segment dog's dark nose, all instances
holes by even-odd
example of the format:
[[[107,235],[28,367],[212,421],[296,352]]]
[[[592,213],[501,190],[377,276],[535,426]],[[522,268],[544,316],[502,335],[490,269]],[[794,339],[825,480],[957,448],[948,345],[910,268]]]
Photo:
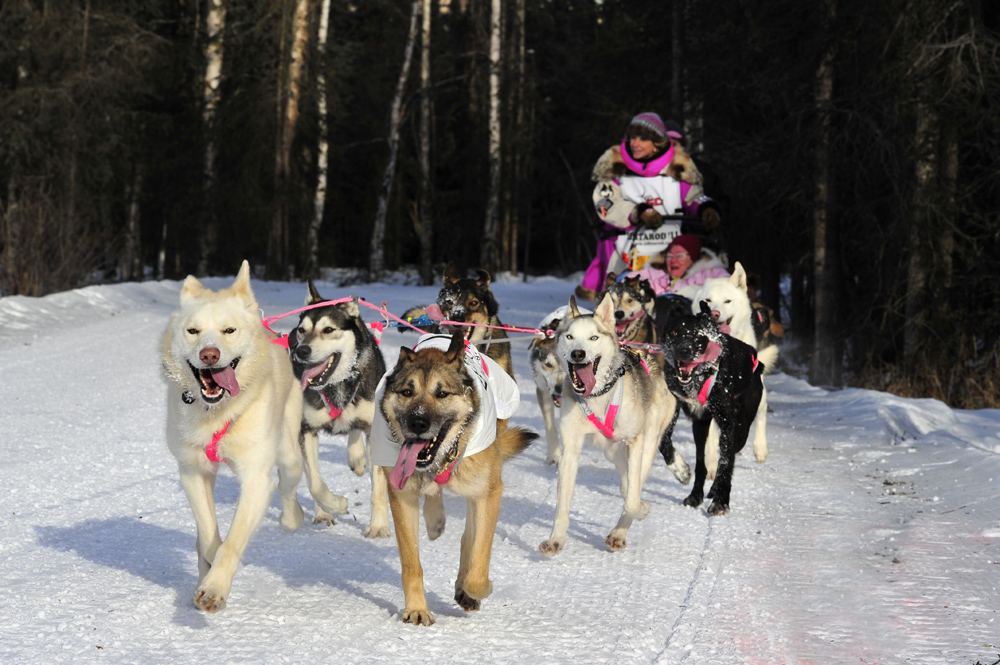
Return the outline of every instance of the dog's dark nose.
[[[202,350],[199,356],[201,360],[205,365],[210,366],[214,365],[220,360],[220,351],[214,347],[209,347]]]
[[[414,434],[419,435],[424,433],[429,429],[430,423],[426,417],[422,416],[411,416],[408,421],[409,428]]]
[[[582,350],[577,349],[570,352],[570,357],[573,362],[577,364],[581,364],[586,358],[586,352]]]
[[[563,386],[561,382],[555,386],[554,391],[555,389],[555,394],[560,395],[561,395],[563,390]]]
[[[615,312],[615,316],[616,320],[620,320],[624,318],[626,316],[625,315],[624,311],[620,310],[616,310]]]
[[[311,346],[304,344],[299,346],[295,350],[295,354],[298,359],[305,361],[310,357],[311,353]]]

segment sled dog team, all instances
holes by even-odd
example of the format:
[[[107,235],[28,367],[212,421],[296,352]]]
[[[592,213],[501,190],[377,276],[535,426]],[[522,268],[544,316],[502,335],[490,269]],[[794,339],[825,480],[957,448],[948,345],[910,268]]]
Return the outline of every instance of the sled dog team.
[[[275,488],[272,471],[277,466],[282,528],[293,533],[305,521],[296,490],[304,470],[315,505],[314,523],[327,522],[347,512],[348,500],[331,492],[318,471],[318,432],[348,435],[348,465],[358,476],[372,469],[371,517],[365,536],[388,537],[390,510],[401,563],[405,622],[424,625],[435,623],[426,601],[418,547],[420,500],[429,539],[435,539],[445,531],[444,487],[466,499],[467,512],[454,599],[466,611],[476,611],[491,592],[489,565],[503,488],[501,473],[504,462],[524,450],[538,435],[506,424],[520,402],[508,345],[501,329],[468,326],[425,333],[412,349],[402,347],[395,367],[387,372],[376,336],[363,320],[356,300],[328,306],[310,281],[304,310],[285,344],[262,325],[245,261],[231,287],[213,292],[191,276],[182,285],[179,305],[162,337],[161,357],[168,384],[167,444],[178,462],[181,483],[196,519],[199,578],[193,605],[210,613],[223,609],[242,554],[265,512]],[[753,448],[757,461],[766,459],[764,369],[777,358],[776,346],[760,349],[740,264],[730,279],[708,280],[696,297],[696,313],[672,317],[662,331],[652,327],[652,294],[637,280],[609,281],[592,314],[574,302],[546,317],[539,328],[555,332],[530,344],[530,362],[545,426],[548,464],[558,463],[558,493],[553,531],[538,549],[549,557],[564,549],[580,453],[585,443],[601,449],[619,472],[624,503],[620,518],[605,540],[611,550],[624,549],[629,526],[650,511],[640,495],[658,451],[679,482],[687,485],[693,473],[672,444],[672,434],[681,408],[692,418],[697,453],[693,488],[684,505],[700,506],[705,478],[712,478],[710,516],[728,512],[734,458],[746,442],[751,424],[758,422]],[[501,327],[487,272],[461,279],[449,265],[436,303],[407,313],[408,317],[426,313],[435,319]],[[219,464],[229,465],[241,486],[233,520],[225,540],[220,537],[213,496]]]

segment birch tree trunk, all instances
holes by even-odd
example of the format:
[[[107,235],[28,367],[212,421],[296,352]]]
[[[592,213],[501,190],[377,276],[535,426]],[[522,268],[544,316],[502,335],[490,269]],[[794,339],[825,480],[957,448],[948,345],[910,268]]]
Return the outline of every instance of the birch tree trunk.
[[[309,35],[308,24],[309,0],[297,0],[295,10],[292,29],[293,35],[286,79],[287,83],[282,120],[279,126],[279,145],[276,157],[276,197],[275,214],[271,227],[268,246],[268,271],[272,276],[282,278],[289,277],[294,271],[289,250],[289,196],[291,149],[298,121],[303,63]],[[282,101],[279,97],[279,106]]]
[[[224,0],[208,0],[209,8],[206,24],[207,34],[203,52],[205,63],[205,75],[203,81],[203,127],[205,142],[203,185],[203,200],[204,220],[198,268],[198,275],[208,274],[209,260],[216,247],[218,235],[218,220],[215,212],[216,168],[216,117],[221,95],[221,82],[223,62],[223,37],[226,15]]]
[[[388,139],[389,159],[384,173],[379,195],[376,214],[370,247],[369,271],[371,279],[379,279],[384,271],[385,263],[384,241],[388,203],[392,190],[399,144],[399,129],[402,122],[403,110],[402,100],[410,70],[422,0],[413,0],[409,29],[404,51],[404,59],[390,111],[390,123]]]
[[[815,326],[810,381],[815,384],[840,385],[842,372],[842,360],[837,352],[836,331],[836,278],[835,221],[832,217],[833,203],[830,161],[830,148],[832,140],[831,118],[834,72],[834,40],[829,36],[836,9],[835,0],[826,0],[828,45],[817,71],[815,104],[820,126],[816,155],[816,197],[814,213],[814,306]]]
[[[328,122],[326,79],[326,55],[329,27],[330,0],[322,0],[317,49],[318,56],[317,79],[318,121],[319,127],[318,148],[317,179],[314,197],[314,213],[307,234],[305,276],[313,278],[318,276],[318,234],[324,217],[327,186],[329,153]]]
[[[431,205],[433,185],[430,154],[431,148],[432,105],[431,98],[431,73],[430,64],[432,0],[423,0],[422,11],[421,46],[421,83],[420,152],[420,166],[421,174],[419,216],[420,223],[419,234],[421,242],[420,276],[423,284],[430,285],[434,282],[433,267],[433,217]]]
[[[120,264],[121,281],[141,280],[142,274],[140,220],[140,201],[143,189],[144,174],[142,162],[137,160],[132,184],[129,193],[129,209],[126,226],[125,241]]]
[[[483,234],[483,244],[480,264],[488,271],[494,274],[499,266],[499,253],[498,238],[501,173],[501,137],[500,92],[502,0],[492,0],[490,42],[489,81],[489,178],[486,213]]]

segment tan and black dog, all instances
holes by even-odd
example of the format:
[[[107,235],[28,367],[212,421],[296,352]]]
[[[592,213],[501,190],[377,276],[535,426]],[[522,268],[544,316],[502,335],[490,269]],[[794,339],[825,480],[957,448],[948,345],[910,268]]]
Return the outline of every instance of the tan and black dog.
[[[648,280],[641,278],[637,275],[619,280],[613,271],[606,276],[604,289],[594,302],[601,302],[605,294],[610,295],[614,313],[615,329],[619,342],[656,343],[656,330],[653,317],[656,294]]]
[[[424,307],[414,307],[403,314],[404,318],[416,319],[425,314],[436,320],[444,320],[499,327],[503,325],[498,318],[498,304],[490,288],[491,276],[486,270],[476,270],[477,278],[465,278],[459,277],[454,264],[449,262],[443,274],[443,283],[435,304]],[[474,343],[479,350],[499,364],[510,377],[514,378],[509,341],[503,329],[469,326],[444,326],[446,332],[461,331],[467,340]],[[436,326],[420,326],[429,332],[439,332],[440,328]],[[491,340],[503,340],[495,343]]]
[[[426,601],[418,546],[419,504],[420,496],[440,496],[443,487],[467,499],[467,520],[461,543],[460,565],[455,586],[455,601],[467,612],[479,610],[480,601],[492,593],[489,569],[493,539],[500,509],[503,486],[501,475],[503,462],[524,450],[538,435],[519,428],[498,428],[498,420],[509,418],[520,400],[516,384],[497,364],[466,344],[461,332],[449,337],[442,335],[424,335],[413,350],[403,347],[394,370],[385,377],[376,396],[378,405],[371,440],[373,464],[380,465],[389,481],[389,502],[394,521],[405,601],[402,621],[419,625],[435,623]]]

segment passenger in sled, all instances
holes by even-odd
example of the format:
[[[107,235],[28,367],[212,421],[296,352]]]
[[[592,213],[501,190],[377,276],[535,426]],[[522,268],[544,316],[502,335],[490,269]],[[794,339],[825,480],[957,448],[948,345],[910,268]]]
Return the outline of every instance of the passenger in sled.
[[[684,149],[679,126],[672,122],[664,123],[657,113],[647,112],[636,115],[630,122],[620,145],[612,146],[600,157],[593,170],[592,179],[596,181],[593,197],[596,211],[603,224],[597,255],[587,270],[582,284],[576,288],[576,296],[591,301],[603,287],[605,275],[610,271],[619,273],[642,269],[650,258],[662,254],[672,240],[686,231],[698,231],[707,245],[717,245],[720,219],[716,205],[703,191],[701,174]]]

